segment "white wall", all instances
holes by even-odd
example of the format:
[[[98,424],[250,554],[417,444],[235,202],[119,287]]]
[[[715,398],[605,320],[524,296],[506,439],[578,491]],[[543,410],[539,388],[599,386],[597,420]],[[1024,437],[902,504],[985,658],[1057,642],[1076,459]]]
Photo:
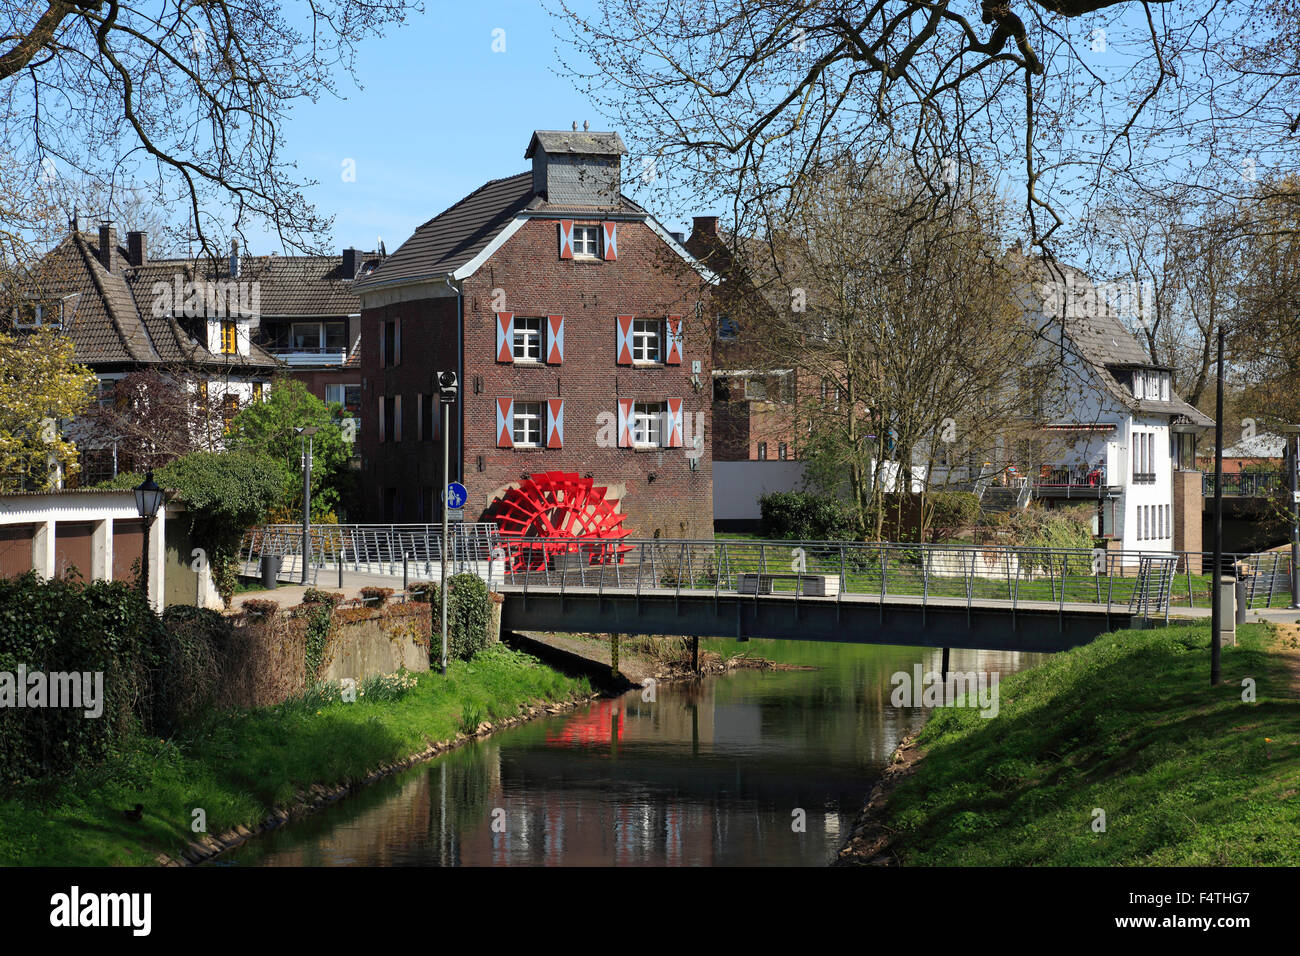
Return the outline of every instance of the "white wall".
[[[760,518],[759,498],[765,493],[799,491],[803,489],[804,469],[802,462],[785,460],[762,461],[713,461],[713,506],[715,520],[756,520]]]

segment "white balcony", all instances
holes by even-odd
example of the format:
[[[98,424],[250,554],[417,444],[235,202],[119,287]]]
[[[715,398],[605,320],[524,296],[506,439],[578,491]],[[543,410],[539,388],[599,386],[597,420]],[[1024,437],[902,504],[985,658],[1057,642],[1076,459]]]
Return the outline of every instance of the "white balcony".
[[[346,362],[348,354],[346,349],[304,348],[271,348],[267,350],[279,360],[292,367],[319,367],[340,366]]]

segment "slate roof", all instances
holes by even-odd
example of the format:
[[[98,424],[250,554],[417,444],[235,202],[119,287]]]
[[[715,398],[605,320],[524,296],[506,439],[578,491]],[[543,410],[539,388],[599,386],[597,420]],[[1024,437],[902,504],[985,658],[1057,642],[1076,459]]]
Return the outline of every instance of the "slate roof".
[[[1025,258],[1024,262],[1038,298],[1036,304],[1049,322],[1058,323],[1076,354],[1094,368],[1098,379],[1108,393],[1133,411],[1169,416],[1202,426],[1213,426],[1213,419],[1172,393],[1170,401],[1134,398],[1129,376],[1134,369],[1169,370],[1166,366],[1155,364],[1102,295],[1096,294],[1095,285],[1087,274],[1072,266],[1054,262],[1050,267],[1040,260]],[[1069,300],[1073,307],[1064,309],[1064,317],[1054,308],[1050,316],[1048,303],[1056,302],[1047,284],[1064,280],[1077,290],[1092,290],[1091,298]]]
[[[644,219],[648,214],[641,206],[622,196],[618,206],[578,208],[549,203],[542,197],[534,194],[532,172],[490,181],[422,225],[372,272],[355,282],[358,291],[448,275],[470,262],[481,252],[519,215],[583,218],[597,218],[603,213]]]
[[[538,130],[534,132],[523,158],[532,158],[538,145],[548,154],[559,154],[566,153],[582,155],[625,155],[627,150],[619,134],[615,132]]]

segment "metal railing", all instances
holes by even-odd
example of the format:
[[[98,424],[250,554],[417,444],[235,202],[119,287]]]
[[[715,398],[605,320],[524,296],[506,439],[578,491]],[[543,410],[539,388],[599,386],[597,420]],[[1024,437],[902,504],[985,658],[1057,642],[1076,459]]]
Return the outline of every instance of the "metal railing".
[[[1239,473],[1223,475],[1223,495],[1237,497],[1269,497],[1289,490],[1288,476],[1281,473]],[[1205,473],[1203,477],[1203,496],[1212,497],[1215,492],[1215,477],[1213,473]]]
[[[542,588],[635,594],[682,593],[843,601],[896,599],[924,604],[1009,606],[1014,609],[1092,607],[1150,617],[1167,616],[1170,608],[1211,606],[1212,557],[1209,553],[1042,548],[1008,545],[929,544],[727,539],[638,539],[514,538],[498,534],[495,524],[453,524],[448,573],[467,571],[481,575],[491,587],[528,590]],[[313,581],[324,568],[387,576],[436,577],[440,560],[441,526],[436,525],[324,525],[312,527],[309,572]],[[1262,554],[1224,554],[1223,571],[1245,579],[1248,607],[1272,607],[1289,592],[1290,556],[1285,551]],[[273,553],[287,560],[280,576],[301,579],[302,531],[298,525],[272,525],[248,532],[243,545],[244,572],[257,575],[260,555]]]
[[[309,532],[308,574],[315,584],[322,570],[331,569],[363,574],[432,576],[442,560],[442,524],[363,525],[359,524],[323,524],[311,526]],[[303,535],[301,525],[277,524],[258,527],[246,532],[241,545],[242,570],[249,575],[260,575],[260,558],[268,555],[280,558],[279,577],[301,581],[303,562]],[[454,522],[450,524],[448,553],[449,573],[468,571],[479,572],[489,560],[498,540],[497,525],[490,523],[468,523]]]

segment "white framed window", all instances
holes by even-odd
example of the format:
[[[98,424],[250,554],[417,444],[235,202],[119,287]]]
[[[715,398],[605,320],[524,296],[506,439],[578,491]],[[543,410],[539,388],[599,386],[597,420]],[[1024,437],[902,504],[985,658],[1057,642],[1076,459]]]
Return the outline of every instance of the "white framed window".
[[[321,351],[343,351],[346,347],[346,323],[340,322],[296,322],[291,325],[290,345],[293,350],[314,352]]]
[[[543,321],[541,317],[524,317],[516,316],[513,321],[513,357],[515,362],[540,362],[542,358]]]
[[[650,403],[637,402],[633,407],[632,429],[634,445],[638,447],[658,447],[661,443],[663,422],[667,414],[667,406],[666,402]]]
[[[632,333],[633,362],[661,362],[661,347],[662,329],[660,321],[655,319],[634,319]]]
[[[573,253],[575,257],[599,258],[599,234],[600,230],[598,225],[587,225],[575,224],[573,228]]]
[[[543,430],[543,405],[539,402],[526,402],[514,401],[513,440],[514,447],[541,447]]]

